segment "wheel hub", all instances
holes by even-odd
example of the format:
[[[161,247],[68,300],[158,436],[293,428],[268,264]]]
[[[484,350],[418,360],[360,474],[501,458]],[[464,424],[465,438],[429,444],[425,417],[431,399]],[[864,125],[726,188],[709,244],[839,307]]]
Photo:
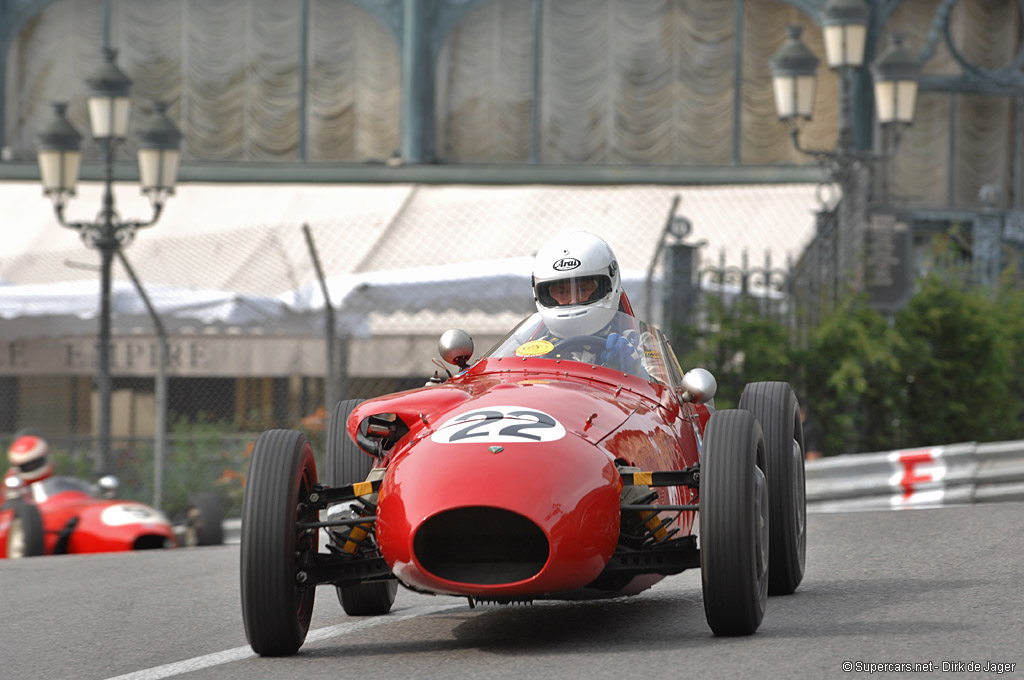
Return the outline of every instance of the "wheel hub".
[[[794,512],[796,534],[802,541],[805,534],[806,513],[805,496],[805,484],[803,458],[803,453],[799,442],[793,440],[792,452],[794,469],[796,473],[793,477],[794,481],[793,497],[793,501],[795,505]]]
[[[769,532],[769,523],[768,510],[769,506],[767,482],[763,471],[759,468],[755,468],[755,487],[754,492],[757,527],[756,528],[755,547],[757,562],[757,569],[759,580],[766,576],[768,568]]]
[[[14,519],[11,523],[9,529],[8,537],[7,556],[12,559],[23,558],[25,555],[25,537],[21,519]]]

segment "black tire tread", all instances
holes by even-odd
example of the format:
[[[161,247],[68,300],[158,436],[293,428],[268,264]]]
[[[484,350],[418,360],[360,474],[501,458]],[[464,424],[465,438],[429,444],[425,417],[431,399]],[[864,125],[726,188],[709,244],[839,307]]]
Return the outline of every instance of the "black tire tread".
[[[246,635],[254,652],[264,656],[283,656],[293,654],[301,647],[309,628],[315,592],[313,587],[301,592],[295,586],[296,523],[299,485],[303,470],[311,469],[314,484],[316,473],[312,451],[304,434],[289,430],[269,430],[260,435],[253,450],[243,502],[241,537],[241,571],[242,609]]]
[[[41,514],[37,506],[18,497],[7,502],[4,509],[12,509],[15,517],[21,521],[24,543],[24,557],[34,557],[43,555],[45,550],[45,534]]]
[[[700,483],[700,513],[701,565],[704,604],[707,621],[714,634],[720,636],[753,634],[763,619],[765,604],[757,583],[756,540],[751,523],[754,511],[754,474],[761,437],[760,427],[751,413],[737,410],[724,410],[713,413],[705,431]]]
[[[205,546],[220,545],[224,544],[223,510],[220,500],[213,492],[198,492],[191,495],[188,500],[189,516],[189,522],[194,525],[195,537],[197,546]],[[198,521],[192,521],[192,512],[193,508],[198,516]]]
[[[335,405],[328,429],[326,467],[326,481],[333,486],[349,484],[365,480],[374,464],[374,458],[366,453],[349,437],[346,427],[348,417],[364,399],[350,399],[340,401]]]
[[[770,529],[770,568],[769,595],[786,595],[794,593],[804,576],[806,559],[806,512],[804,510],[803,537],[797,536],[792,495],[793,476],[797,473],[792,468],[792,442],[795,438],[803,451],[804,444],[799,404],[796,396],[788,382],[766,381],[747,384],[740,399],[739,408],[752,411],[762,427],[768,458],[768,475],[770,512],[773,519]]]
[[[330,486],[342,486],[365,480],[373,467],[374,459],[359,448],[348,434],[346,424],[351,413],[364,400],[360,399],[350,399],[337,402],[333,412],[328,433],[327,479]],[[397,594],[397,580],[363,583],[352,586],[336,587],[338,599],[348,616],[375,616],[389,613]]]

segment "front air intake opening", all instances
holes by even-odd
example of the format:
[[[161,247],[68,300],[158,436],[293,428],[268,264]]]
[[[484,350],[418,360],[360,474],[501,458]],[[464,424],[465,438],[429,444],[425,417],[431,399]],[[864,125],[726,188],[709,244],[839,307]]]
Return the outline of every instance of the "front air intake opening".
[[[416,533],[413,546],[417,558],[422,567],[434,575],[453,582],[486,585],[494,585],[518,582],[532,577],[539,573],[548,560],[549,548],[546,536],[538,526],[523,516],[510,511],[489,507],[469,507],[446,511],[426,520]]]
[[[164,536],[160,535],[143,535],[136,538],[132,547],[133,550],[142,550],[161,549],[167,547],[168,543],[168,539]]]

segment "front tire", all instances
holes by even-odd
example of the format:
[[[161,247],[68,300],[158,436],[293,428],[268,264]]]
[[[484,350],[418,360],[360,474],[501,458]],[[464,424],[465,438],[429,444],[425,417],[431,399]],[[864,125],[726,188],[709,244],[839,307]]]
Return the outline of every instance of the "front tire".
[[[352,399],[339,402],[334,409],[328,433],[327,475],[329,484],[334,487],[344,486],[365,480],[373,466],[373,458],[361,450],[347,433],[346,424],[352,412],[364,400]],[[375,616],[389,613],[397,594],[397,580],[392,579],[385,581],[362,583],[352,586],[336,586],[338,599],[346,613],[351,616]]]
[[[6,507],[14,512],[7,536],[6,554],[8,559],[18,559],[28,557],[40,556],[44,554],[44,530],[41,515],[38,508],[34,504],[27,502],[21,498],[17,498],[8,502]]]
[[[262,656],[283,656],[293,654],[301,647],[308,631],[314,603],[315,587],[301,587],[303,569],[314,561],[317,549],[316,530],[298,531],[296,522],[315,522],[318,512],[308,507],[304,500],[317,483],[317,473],[312,448],[303,433],[286,430],[269,430],[260,435],[253,449],[243,502],[241,538],[241,579],[242,612],[246,635],[253,650]]]
[[[765,613],[769,572],[769,518],[768,487],[765,475],[766,454],[760,426],[750,411],[725,410],[712,413],[705,430],[699,487],[699,522],[701,546],[700,552],[704,606],[707,621],[715,636],[749,635],[757,630]]]
[[[789,595],[796,590],[805,573],[806,555],[806,506],[804,460],[804,441],[799,402],[789,384],[784,382],[757,382],[746,385],[740,400],[739,408],[751,411],[761,425],[768,457],[768,479],[771,517],[770,544],[771,557],[769,595]]]

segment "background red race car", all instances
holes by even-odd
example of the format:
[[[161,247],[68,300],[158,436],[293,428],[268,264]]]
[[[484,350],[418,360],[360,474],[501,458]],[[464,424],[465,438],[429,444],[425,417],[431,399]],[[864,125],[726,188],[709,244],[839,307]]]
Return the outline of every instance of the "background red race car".
[[[715,378],[701,368],[683,374],[662,331],[620,312],[610,326],[618,333],[557,339],[546,335],[540,315],[532,315],[471,367],[472,341],[461,330],[444,333],[438,348],[461,372],[436,385],[369,400],[339,402],[330,423],[325,480],[321,482],[309,442],[299,431],[269,430],[254,445],[243,506],[241,572],[243,622],[252,649],[262,655],[291,655],[302,645],[310,622],[316,584],[335,584],[341,604],[349,615],[381,615],[390,611],[398,583],[417,591],[467,597],[471,604],[622,596],[639,593],[667,575],[700,567],[707,623],[716,635],[753,634],[763,618],[768,594],[791,594],[803,578],[806,543],[802,429],[798,402],[788,383],[751,383],[745,388],[738,410],[714,409]],[[636,349],[629,360],[607,361],[622,336]],[[319,552],[319,531],[327,532],[326,552]]]
[[[17,558],[44,555],[110,552],[177,547],[179,542],[175,529],[163,514],[143,503],[112,499],[117,483],[113,478],[103,478],[99,486],[74,477],[52,476],[26,485],[16,474],[6,477],[5,501],[0,511],[0,558]],[[222,513],[217,499],[211,494],[196,494],[190,501],[190,522],[184,529],[184,542],[187,546],[223,543]]]

